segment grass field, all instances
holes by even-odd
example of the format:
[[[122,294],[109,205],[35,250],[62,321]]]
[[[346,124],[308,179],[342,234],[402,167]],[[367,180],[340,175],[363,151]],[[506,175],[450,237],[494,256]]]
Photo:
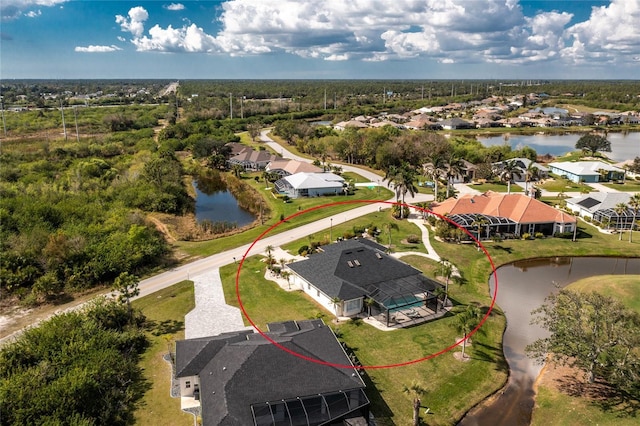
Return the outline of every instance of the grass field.
[[[191,426],[194,422],[193,415],[180,411],[180,398],[171,398],[170,394],[171,370],[170,366],[162,357],[168,353],[170,345],[177,340],[184,339],[184,315],[194,308],[194,300],[193,283],[189,281],[184,281],[175,285],[132,302],[133,307],[141,310],[150,324],[147,333],[151,343],[139,363],[151,388],[146,392],[135,415],[136,424],[154,426]]]
[[[553,180],[549,180],[543,183],[538,183],[537,185],[540,189],[552,192],[594,192],[593,188],[585,184],[581,183],[576,183],[567,179],[559,177],[555,177]]]
[[[542,426],[552,424],[559,424],[573,426],[580,426],[589,424],[607,426],[615,426],[638,425],[638,420],[635,415],[625,415],[626,410],[630,408],[630,405],[622,404],[612,407],[606,408],[596,401],[567,394],[546,383],[538,387],[538,394],[532,420],[532,426]],[[626,306],[640,312],[640,276],[636,275],[625,276],[615,275],[604,275],[580,280],[566,287],[577,292],[597,291],[602,294],[619,300]]]

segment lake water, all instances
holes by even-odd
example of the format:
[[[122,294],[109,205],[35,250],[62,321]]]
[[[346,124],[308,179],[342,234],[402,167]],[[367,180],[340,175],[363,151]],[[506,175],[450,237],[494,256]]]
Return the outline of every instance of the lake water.
[[[194,182],[194,188],[196,192],[196,203],[195,207],[196,221],[201,222],[207,220],[213,223],[222,222],[234,223],[239,227],[247,225],[253,222],[255,218],[251,213],[239,207],[235,198],[220,181],[213,182],[210,179]]]
[[[578,140],[584,134],[549,134],[521,135],[504,135],[492,137],[478,137],[477,139],[485,146],[490,146],[508,144],[513,149],[519,149],[525,146],[535,149],[538,155],[550,154],[554,156],[560,156],[568,152],[575,151],[575,145]],[[611,132],[607,134],[607,138],[611,143],[612,153],[603,153],[614,161],[619,162],[627,160],[633,160],[636,156],[640,156],[640,132],[615,133]]]
[[[543,366],[526,356],[524,350],[526,346],[536,340],[548,336],[547,331],[538,326],[529,324],[532,318],[531,311],[542,305],[548,295],[579,279],[606,274],[640,274],[640,258],[566,257],[556,257],[521,261],[506,265],[497,269],[498,285],[496,303],[504,312],[507,322],[507,326],[503,339],[503,350],[510,369],[509,380],[505,388],[491,403],[473,410],[458,424],[463,425],[502,425],[506,426],[529,425],[534,404],[533,384]],[[493,275],[489,282],[491,294],[495,295],[495,281]]]

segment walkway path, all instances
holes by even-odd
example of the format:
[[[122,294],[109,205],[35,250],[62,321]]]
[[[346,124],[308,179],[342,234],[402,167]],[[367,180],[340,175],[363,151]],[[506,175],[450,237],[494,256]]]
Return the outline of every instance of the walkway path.
[[[227,332],[245,329],[251,329],[251,327],[245,327],[240,309],[227,305],[225,299],[218,267],[206,273],[191,278],[194,282],[195,304],[195,308],[185,315],[185,338],[188,339],[212,336]]]

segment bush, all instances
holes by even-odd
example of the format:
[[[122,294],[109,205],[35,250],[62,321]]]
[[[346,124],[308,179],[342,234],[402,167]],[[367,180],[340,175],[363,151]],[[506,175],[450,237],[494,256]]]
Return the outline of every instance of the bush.
[[[573,237],[573,232],[560,232],[562,233],[558,233],[554,234],[554,237],[558,238],[567,239],[572,239]]]
[[[419,242],[421,241],[420,237],[414,234],[411,234],[407,236],[407,242],[413,244],[421,243]]]
[[[539,232],[537,232],[536,231],[535,236],[536,239],[543,238],[545,237],[543,233]]]
[[[522,235],[522,239],[525,240],[533,239],[532,238],[530,233],[523,233]]]

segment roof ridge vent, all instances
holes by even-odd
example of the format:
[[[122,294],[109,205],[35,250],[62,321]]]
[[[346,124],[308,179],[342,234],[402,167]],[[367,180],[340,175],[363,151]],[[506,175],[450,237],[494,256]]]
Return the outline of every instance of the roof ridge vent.
[[[360,264],[359,260],[356,259],[352,262],[357,266],[361,266],[361,262]]]

